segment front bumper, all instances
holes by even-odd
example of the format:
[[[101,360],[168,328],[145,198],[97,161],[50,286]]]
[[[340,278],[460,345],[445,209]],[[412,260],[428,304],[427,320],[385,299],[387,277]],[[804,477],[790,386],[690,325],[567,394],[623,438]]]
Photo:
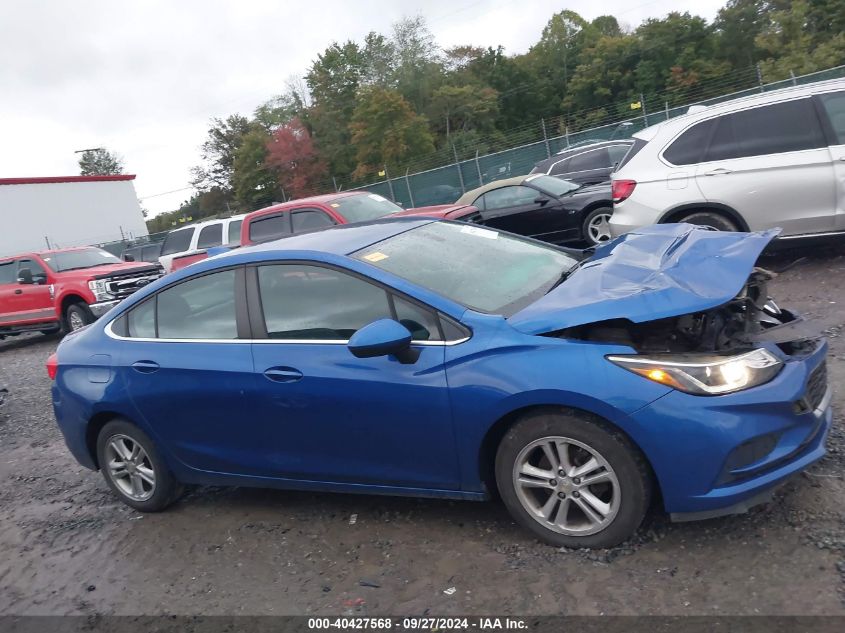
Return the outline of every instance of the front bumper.
[[[92,313],[96,318],[100,318],[102,316],[119,303],[120,303],[120,300],[113,300],[91,304],[88,306]]]
[[[781,373],[767,384],[744,391],[720,396],[702,397],[674,391],[632,414],[638,425],[651,431],[642,438],[641,447],[649,458],[659,482],[665,508],[677,520],[745,511],[752,505],[765,501],[765,495],[790,476],[806,468],[825,454],[825,441],[832,422],[830,387],[812,412],[801,408],[810,376],[824,361],[828,344],[820,341],[815,350],[802,358],[788,358]]]

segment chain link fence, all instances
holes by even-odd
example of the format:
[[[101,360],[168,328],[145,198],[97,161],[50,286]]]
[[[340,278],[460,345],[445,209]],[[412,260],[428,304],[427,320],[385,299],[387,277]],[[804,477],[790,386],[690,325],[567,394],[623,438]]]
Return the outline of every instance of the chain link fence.
[[[785,80],[765,84],[759,81],[754,86],[747,89],[674,107],[658,98],[641,99],[636,116],[569,134],[565,126],[560,133],[560,121],[553,119],[541,121],[525,130],[535,140],[505,150],[464,159],[423,171],[390,177],[384,180],[348,189],[369,191],[391,199],[405,207],[414,207],[452,203],[465,192],[495,180],[529,173],[536,163],[573,146],[590,142],[626,138],[646,127],[686,113],[691,105],[711,105],[759,93],[801,84],[813,83],[830,79],[845,77],[845,65]],[[548,135],[552,128],[559,131],[556,135]]]

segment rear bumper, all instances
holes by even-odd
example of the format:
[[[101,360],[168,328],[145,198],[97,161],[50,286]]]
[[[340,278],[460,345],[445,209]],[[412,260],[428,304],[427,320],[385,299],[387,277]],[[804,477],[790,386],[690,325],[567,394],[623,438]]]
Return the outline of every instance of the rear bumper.
[[[614,205],[614,210],[609,222],[610,233],[613,238],[646,226],[657,223],[661,214],[659,210],[639,204],[637,201],[629,198],[621,203]]]

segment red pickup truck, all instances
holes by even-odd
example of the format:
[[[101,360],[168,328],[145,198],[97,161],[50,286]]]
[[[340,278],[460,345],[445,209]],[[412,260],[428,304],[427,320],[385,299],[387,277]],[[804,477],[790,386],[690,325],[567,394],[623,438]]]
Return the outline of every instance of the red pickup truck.
[[[95,247],[76,248],[27,253],[11,257],[0,257],[0,339],[27,331],[50,333],[60,330],[72,331],[91,323],[128,295],[162,276],[163,270],[159,264],[140,264],[122,261],[106,251]]]

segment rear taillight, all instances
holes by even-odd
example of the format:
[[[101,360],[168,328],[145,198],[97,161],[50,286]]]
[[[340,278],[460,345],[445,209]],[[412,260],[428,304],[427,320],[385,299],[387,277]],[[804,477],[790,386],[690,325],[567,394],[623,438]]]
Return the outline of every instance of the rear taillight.
[[[46,368],[48,375],[51,380],[55,380],[57,373],[58,367],[58,363],[57,356],[54,352],[48,359],[46,363]]]
[[[620,203],[629,197],[633,192],[637,183],[633,180],[612,180],[612,199],[614,203]]]

